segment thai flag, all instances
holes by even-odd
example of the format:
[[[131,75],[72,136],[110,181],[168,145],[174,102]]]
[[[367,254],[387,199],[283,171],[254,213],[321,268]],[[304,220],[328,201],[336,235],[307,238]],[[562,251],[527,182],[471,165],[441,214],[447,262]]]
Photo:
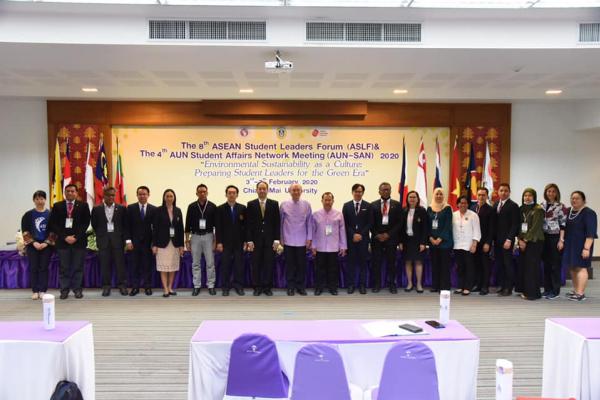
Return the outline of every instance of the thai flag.
[[[103,189],[108,186],[108,178],[107,161],[104,144],[101,137],[98,153],[95,170],[94,182],[95,196],[95,203],[98,204],[102,202],[103,198]]]
[[[436,165],[435,176],[434,185],[433,189],[440,188],[444,185],[442,185],[441,176],[441,159],[439,143],[437,136],[436,138]]]
[[[400,184],[398,190],[400,196],[399,200],[402,207],[405,207],[407,198],[408,191],[408,187],[406,184],[406,153],[405,138],[403,138],[403,148],[402,155],[403,153],[402,164]]]

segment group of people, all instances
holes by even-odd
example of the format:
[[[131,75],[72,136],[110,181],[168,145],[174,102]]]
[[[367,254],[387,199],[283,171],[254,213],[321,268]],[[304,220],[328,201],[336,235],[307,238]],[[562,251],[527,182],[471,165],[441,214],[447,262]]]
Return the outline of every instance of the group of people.
[[[484,295],[489,293],[491,258],[497,263],[495,278],[499,296],[509,296],[515,291],[528,300],[556,298],[560,294],[562,264],[570,269],[574,290],[566,295],[572,301],[584,300],[597,224],[596,212],[587,207],[584,192],[576,191],[571,194],[569,210],[562,204],[558,185],[550,184],[545,187],[542,202],[538,204],[536,190],[524,189],[520,206],[510,199],[510,186],[504,182],[498,189],[498,200],[491,206],[487,188],[478,188],[476,204],[463,196],[458,199],[456,212],[447,203],[443,188],[434,189],[432,204],[426,209],[420,205],[419,193],[408,192],[405,207],[391,197],[391,185],[385,181],[378,186],[380,198],[370,203],[364,200],[365,187],[361,184],[352,185],[352,199],[344,204],[341,211],[334,209],[334,193],[326,192],[321,195],[322,208],[314,213],[309,202],[302,199],[302,185],[292,184],[289,189],[291,198],[281,203],[268,198],[269,185],[263,180],[256,185],[257,198],[244,205],[237,202],[239,189],[232,184],[225,188],[226,202],[218,206],[208,200],[208,187],[202,183],[196,187],[197,200],[188,206],[185,218],[176,203],[176,193],[170,189],[164,190],[161,206],[155,207],[148,202],[150,191],[145,185],[137,188],[137,202],[126,207],[115,203],[115,188],[105,188],[103,202],[90,210],[87,204],[77,200],[77,187],[71,183],[64,188],[65,201],[56,202],[50,211],[45,208],[46,192],[36,191],[33,196],[34,207],[22,217],[22,230],[30,265],[33,299],[40,298],[48,288],[48,265],[53,247],[59,256],[60,299],[67,299],[71,290],[76,298],[83,298],[82,281],[89,223],[95,231],[102,279],[102,296],[111,294],[112,266],[116,267],[117,287],[122,295],[137,296],[142,286],[146,295],[152,295],[153,256],[161,278],[164,298],[177,295],[172,284],[186,248],[192,253],[193,297],[201,291],[201,262],[204,257],[209,295],[216,295],[215,251],[221,254],[220,269],[222,296],[228,296],[232,288],[239,295],[244,295],[244,252],[251,252],[253,295],[272,296],[273,268],[276,253],[284,252],[287,295],[306,295],[307,251],[315,258],[315,296],[325,291],[337,296],[340,272],[339,258],[347,256],[343,279],[348,292],[366,294],[369,262],[373,293],[387,287],[391,293],[397,293],[398,272],[396,260],[400,249],[407,281],[404,291],[423,293],[423,264],[429,248],[432,273],[431,292],[451,289],[451,259],[453,253],[460,281],[455,293],[466,296],[474,292]],[[132,252],[133,280],[128,286],[125,259],[125,251]],[[543,259],[544,269],[544,293],[540,293],[540,268]],[[515,249],[519,254],[516,270],[513,262]],[[386,264],[385,279],[382,283],[382,267]]]

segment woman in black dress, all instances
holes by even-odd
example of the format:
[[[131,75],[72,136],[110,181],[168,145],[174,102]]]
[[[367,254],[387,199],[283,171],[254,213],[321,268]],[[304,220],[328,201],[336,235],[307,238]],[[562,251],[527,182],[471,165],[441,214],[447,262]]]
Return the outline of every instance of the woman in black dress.
[[[409,292],[414,289],[413,280],[413,265],[416,277],[416,287],[417,293],[423,293],[422,279],[423,269],[423,258],[425,254],[429,228],[427,210],[420,205],[419,194],[415,191],[410,191],[407,196],[407,207],[403,213],[403,223],[400,225],[406,228],[401,231],[401,248],[405,265],[405,270],[407,278],[407,285],[404,291]]]

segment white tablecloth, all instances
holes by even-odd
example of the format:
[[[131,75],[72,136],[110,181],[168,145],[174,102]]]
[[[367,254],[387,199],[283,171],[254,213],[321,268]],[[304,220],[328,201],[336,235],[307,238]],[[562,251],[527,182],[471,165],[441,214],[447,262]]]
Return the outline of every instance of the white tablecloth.
[[[336,344],[342,356],[349,382],[365,390],[379,385],[384,360],[388,350],[399,340],[412,340],[425,342],[434,353],[438,377],[440,400],[476,400],[477,374],[479,359],[479,339],[455,321],[450,322],[463,330],[468,334],[445,337],[443,329],[436,331],[419,321],[418,324],[431,334],[380,339],[352,341],[352,333],[348,332],[349,340],[338,342],[326,339],[325,342]],[[197,340],[198,333],[202,328],[202,324],[191,343],[189,377],[188,400],[222,400],[225,393],[230,349],[233,339],[243,333],[263,333],[275,341],[284,371],[290,379],[290,388],[293,381],[295,357],[301,347],[310,342],[319,342],[312,337],[318,334],[318,330],[303,334],[310,340],[303,341],[279,340],[276,327],[272,332],[253,329],[253,321],[239,321],[242,328],[237,332],[233,332],[230,326],[222,333],[226,340]],[[304,324],[330,322],[332,326],[353,323],[357,326],[368,321],[261,321],[276,324],[297,323]],[[213,323],[232,321],[205,321]]]
[[[62,337],[49,337],[45,339],[41,322],[0,322],[0,330],[4,332],[0,336],[0,400],[49,400],[59,380],[67,380],[75,382],[80,389],[85,400],[95,400],[95,375],[92,324],[85,322],[65,322],[69,325]],[[31,327],[38,327],[39,331],[31,335]],[[18,330],[29,330],[19,338]],[[56,322],[58,327],[62,322]]]
[[[572,397],[578,400],[600,400],[600,318],[555,318],[546,320],[545,329],[543,364],[543,388],[542,397],[566,398]]]

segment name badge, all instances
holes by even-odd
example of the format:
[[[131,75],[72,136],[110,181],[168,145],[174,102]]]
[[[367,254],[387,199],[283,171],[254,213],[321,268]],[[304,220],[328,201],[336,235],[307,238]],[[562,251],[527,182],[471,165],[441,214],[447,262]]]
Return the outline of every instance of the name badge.
[[[521,224],[521,231],[522,233],[526,233],[528,230],[528,223],[525,222]]]
[[[552,221],[548,221],[548,226],[549,230],[550,230],[554,231],[559,230],[559,225],[558,221],[554,220],[550,220]]]
[[[389,216],[387,215],[383,215],[382,218],[382,225],[388,225],[389,223]]]
[[[172,239],[175,235],[175,229],[174,227],[170,227],[169,230],[169,234]]]
[[[436,219],[435,218],[432,222],[432,229],[437,230],[438,228],[438,220]]]
[[[205,230],[206,228],[206,219],[200,219],[199,222],[199,229],[201,230]]]
[[[114,232],[114,223],[112,222],[107,222],[107,232]]]
[[[333,229],[331,224],[327,224],[325,227],[325,235],[328,236],[332,234],[333,230]]]
[[[67,229],[73,228],[73,218],[66,218],[65,223],[65,228],[69,228]]]

